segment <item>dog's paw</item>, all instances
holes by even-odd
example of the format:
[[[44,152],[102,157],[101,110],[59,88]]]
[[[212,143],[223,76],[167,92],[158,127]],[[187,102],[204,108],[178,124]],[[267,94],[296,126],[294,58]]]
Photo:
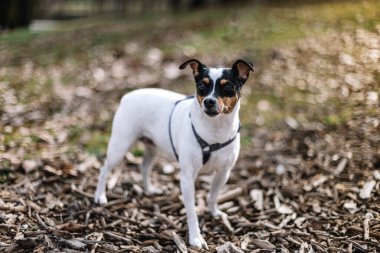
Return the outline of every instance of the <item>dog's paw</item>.
[[[108,201],[106,196],[105,193],[103,194],[98,194],[100,195],[96,194],[95,196],[94,201],[96,204],[106,204]]]
[[[145,190],[145,194],[149,196],[158,195],[159,195],[163,194],[163,190],[159,188],[154,186],[151,186],[146,189]]]
[[[201,235],[199,235],[189,239],[189,243],[190,245],[198,248],[201,249],[203,248],[208,250],[209,249],[207,244],[206,242]]]

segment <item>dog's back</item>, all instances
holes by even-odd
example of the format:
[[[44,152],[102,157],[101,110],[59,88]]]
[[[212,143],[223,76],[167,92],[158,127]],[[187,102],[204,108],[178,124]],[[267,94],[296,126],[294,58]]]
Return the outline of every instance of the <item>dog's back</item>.
[[[162,151],[171,151],[169,150],[161,150],[162,147],[168,147],[169,138],[168,134],[161,134],[157,134],[157,129],[168,129],[168,124],[171,111],[174,106],[175,102],[185,97],[184,95],[167,90],[150,88],[132,91],[123,96],[121,103],[115,115],[113,124],[111,140],[115,135],[119,139],[121,135],[126,139],[135,141],[140,138],[148,139],[149,140]],[[162,132],[164,133],[168,133],[168,130]]]

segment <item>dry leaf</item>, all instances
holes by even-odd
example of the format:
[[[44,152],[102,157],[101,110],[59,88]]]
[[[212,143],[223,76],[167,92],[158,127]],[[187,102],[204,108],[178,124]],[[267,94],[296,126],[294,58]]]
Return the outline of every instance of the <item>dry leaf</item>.
[[[243,251],[230,242],[227,242],[222,245],[217,247],[216,248],[217,253],[243,253]]]
[[[261,249],[270,250],[275,250],[276,248],[276,246],[271,243],[270,242],[266,240],[257,239],[253,239],[251,240],[254,245]]]

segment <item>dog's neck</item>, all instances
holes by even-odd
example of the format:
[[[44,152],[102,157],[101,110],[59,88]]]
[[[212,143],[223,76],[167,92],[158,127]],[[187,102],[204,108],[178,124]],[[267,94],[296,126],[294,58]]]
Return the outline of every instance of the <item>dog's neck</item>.
[[[211,117],[204,113],[197,100],[193,99],[193,104],[190,110],[191,116],[191,120],[197,132],[204,140],[210,144],[217,143],[221,143],[230,139],[234,137],[238,131],[240,122],[239,123],[239,119],[240,99],[236,104],[232,112],[228,114],[222,114],[216,117]]]

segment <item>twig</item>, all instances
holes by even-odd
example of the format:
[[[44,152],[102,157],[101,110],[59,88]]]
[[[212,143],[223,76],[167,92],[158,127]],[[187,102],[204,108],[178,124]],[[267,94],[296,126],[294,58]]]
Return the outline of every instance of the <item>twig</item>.
[[[5,244],[7,243],[0,242],[0,247],[8,247],[11,245],[9,244]]]
[[[94,197],[94,195],[83,191],[79,189],[73,184],[72,183],[71,188],[73,191],[78,193],[88,198],[93,199]]]
[[[312,239],[311,242],[312,246],[318,250],[319,252],[323,252],[325,253],[329,252],[325,250],[314,241]]]
[[[109,231],[104,231],[103,234],[115,239],[123,241],[129,244],[133,243],[132,242],[131,240],[125,237],[118,235],[115,234]]]
[[[42,220],[38,213],[35,213],[35,216],[40,225],[45,229],[49,231],[51,231],[51,228],[46,225]]]
[[[114,226],[119,224],[123,222],[123,220],[121,219],[119,219],[111,223],[106,225],[106,227],[114,227]]]
[[[346,229],[356,232],[362,233],[364,232],[363,229],[359,228],[361,227],[353,226],[351,226]],[[373,232],[369,231],[369,235],[376,238],[376,239],[380,239],[380,233],[378,232]]]
[[[88,211],[87,211],[85,219],[85,226],[88,226],[89,220],[92,212],[90,211],[92,210]]]
[[[35,237],[33,236],[37,236],[39,235],[48,233],[48,231],[44,230],[38,230],[36,231],[24,231],[23,233],[28,236]]]
[[[186,245],[180,236],[173,231],[172,230],[172,234],[173,240],[180,251],[182,253],[187,253],[188,251]]]
[[[102,206],[104,207],[108,207],[119,204],[123,204],[127,202],[129,202],[129,200],[124,198],[120,198],[122,199],[118,199],[111,201],[110,201],[107,203]]]
[[[98,247],[98,243],[106,243],[100,240],[104,239],[103,238],[103,233],[99,233],[99,234],[96,239],[97,242],[92,246],[91,253],[95,253],[96,251],[97,245]]]
[[[218,203],[221,203],[234,199],[239,196],[243,193],[243,189],[242,187],[238,187],[225,193],[221,195],[218,199]]]
[[[174,228],[178,230],[179,229],[177,225],[170,219],[165,215],[161,213],[157,212],[155,212],[154,215],[160,219],[168,223]]]
[[[370,220],[366,218],[366,220],[365,218],[363,223],[364,229],[364,240],[369,240],[370,235],[369,226],[369,222]]]
[[[17,225],[9,224],[0,224],[0,227],[9,228],[17,228]]]
[[[232,234],[234,231],[234,229],[229,221],[227,217],[227,215],[221,215],[221,218],[224,225]]]

